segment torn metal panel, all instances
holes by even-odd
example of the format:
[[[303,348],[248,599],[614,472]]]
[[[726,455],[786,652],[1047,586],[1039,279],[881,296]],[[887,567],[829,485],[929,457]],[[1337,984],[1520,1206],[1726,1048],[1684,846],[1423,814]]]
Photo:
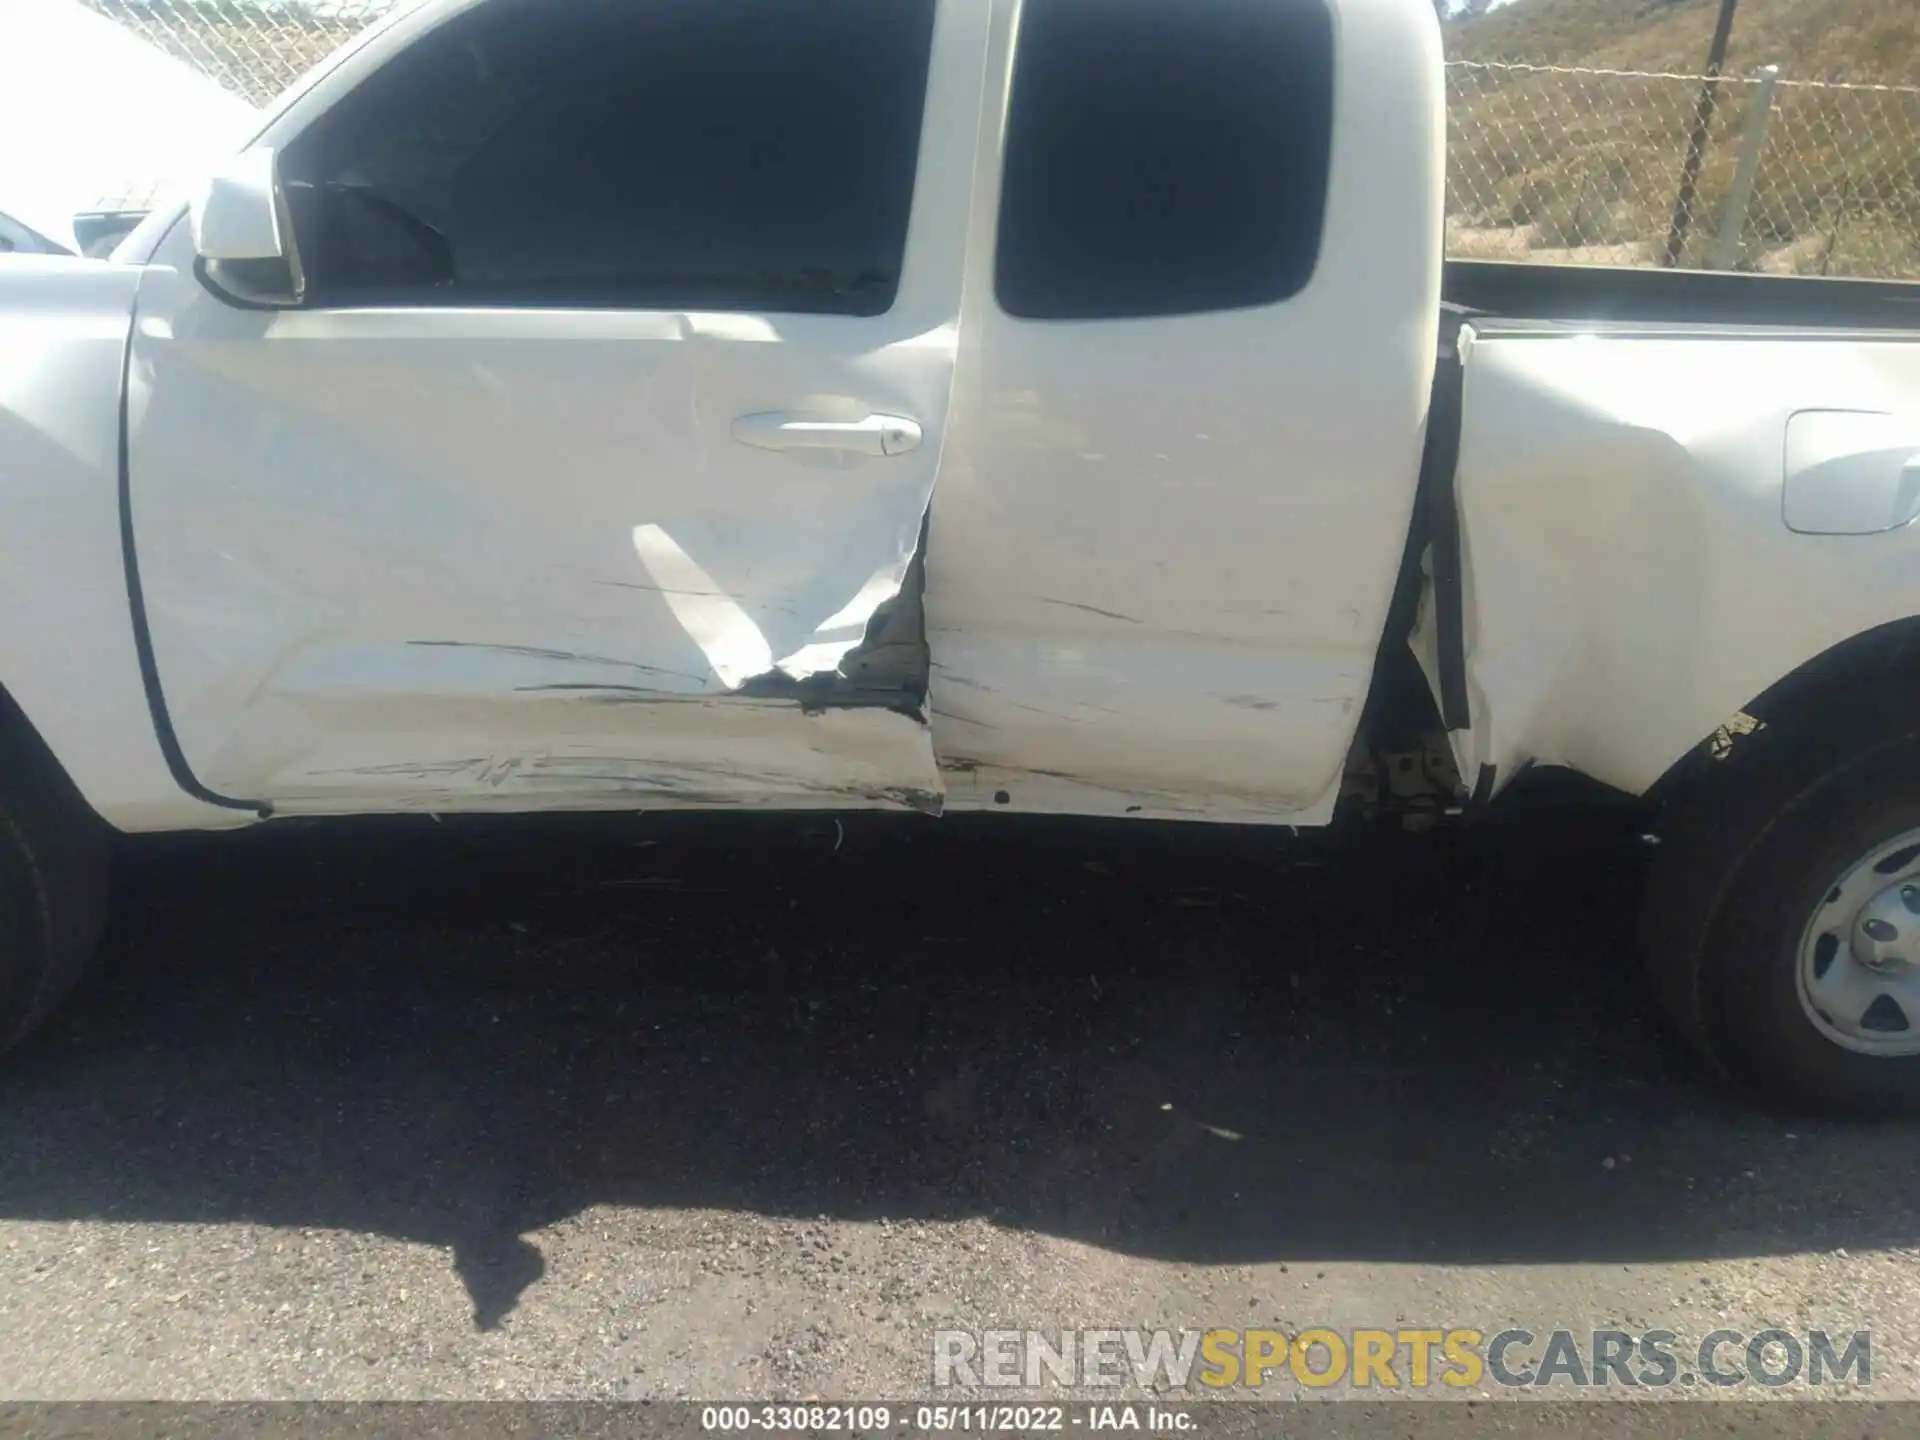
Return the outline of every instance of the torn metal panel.
[[[648,536],[657,580],[673,582],[682,602],[673,611],[706,654],[713,674],[532,645],[415,639],[399,664],[383,649],[309,651],[281,670],[255,736],[217,755],[210,774],[249,776],[274,793],[281,813],[325,813],[366,807],[366,795],[381,794],[378,809],[471,811],[607,808],[756,808],[905,810],[938,815],[945,804],[925,713],[928,661],[922,609],[923,568],[917,550],[884,600],[870,583],[854,604],[868,613],[853,642],[840,645],[835,667],[794,674],[778,663],[748,674],[744,666],[772,653],[763,634],[674,548]],[[512,712],[483,706],[484,724],[474,726],[475,698],[515,696]],[[383,728],[360,732],[353,719],[376,696]]]
[[[1463,776],[1494,766],[1503,781],[1531,763],[1563,765],[1638,794],[1757,695],[1833,645],[1910,613],[1920,533],[1909,527],[1872,534],[1796,534],[1786,512],[1786,461],[1792,416],[1817,409],[1920,413],[1920,343],[1871,337],[1749,335],[1706,329],[1506,332],[1483,328],[1468,350],[1458,491],[1466,561],[1466,667],[1473,725],[1454,737]],[[1435,657],[1430,604],[1414,644],[1430,668]]]
[[[631,775],[730,769],[753,782],[709,787],[713,804],[810,803],[815,795],[939,796],[941,781],[925,711],[928,665],[921,616],[919,553],[945,435],[954,339],[946,296],[924,294],[869,322],[823,317],[578,312],[241,312],[162,267],[144,277],[132,379],[132,520],[148,584],[157,665],[193,772],[213,788],[286,806],[407,807],[446,788],[410,769],[415,761],[559,754],[584,761],[565,783],[547,772],[559,804],[623,806],[646,796]],[[735,439],[731,421],[773,406],[823,425],[876,413],[913,418],[926,440],[905,453],[764,449]],[[877,711],[871,756],[821,736],[820,720],[836,710]],[[473,804],[534,804],[535,790],[520,782],[507,803],[480,787],[461,787]]]
[[[924,722],[930,661],[924,618],[924,548],[928,524],[923,514],[913,546],[875,572],[847,603],[820,621],[802,646],[775,660],[772,643],[754,622],[659,526],[635,527],[634,545],[676,617],[705,656],[726,691],[756,698],[791,698],[810,710],[876,707],[894,710]]]
[[[907,234],[892,305],[878,315],[568,308],[368,308],[267,313],[231,310],[193,281],[190,227],[157,228],[146,244],[131,376],[132,523],[148,583],[155,656],[186,756],[202,780],[291,810],[690,804],[934,807],[942,789],[928,723],[916,556],[947,440],[990,20],[988,6],[938,5]],[[407,22],[316,79],[278,110],[258,143],[286,152],[424,28]],[[434,767],[483,760],[450,778]]]

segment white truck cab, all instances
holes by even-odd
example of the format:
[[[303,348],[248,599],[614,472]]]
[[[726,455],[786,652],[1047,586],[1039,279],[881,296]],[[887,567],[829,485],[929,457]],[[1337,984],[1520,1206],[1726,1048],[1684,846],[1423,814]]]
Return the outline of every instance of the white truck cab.
[[[1913,815],[1858,820],[1860,853],[1805,861],[1806,912],[1737,945],[1720,928],[1752,857],[1672,844],[1653,962],[1675,1018],[1727,1065],[1789,1092],[1872,1106],[1920,1099],[1920,953],[1876,938],[1920,864],[1909,641],[1919,632],[1920,364],[1909,289],[1661,275],[1564,282],[1442,263],[1443,105],[1438,27],[1428,0],[671,0],[430,0],[371,29],[277,104],[252,143],[123,242],[111,267],[25,266],[1,274],[0,373],[0,578],[14,615],[61,613],[63,625],[0,627],[0,672],[28,773],[17,874],[79,873],[79,900],[14,943],[15,1034],[43,1014],[85,953],[94,818],[119,831],[238,827],[285,815],[633,808],[958,809],[1309,826],[1412,801],[1438,812],[1487,804],[1529,766],[1565,766],[1689,816],[1716,806],[1750,751],[1832,756],[1833,708],[1880,736]],[[1771,1020],[1725,1021],[1721,998],[1770,975]]]

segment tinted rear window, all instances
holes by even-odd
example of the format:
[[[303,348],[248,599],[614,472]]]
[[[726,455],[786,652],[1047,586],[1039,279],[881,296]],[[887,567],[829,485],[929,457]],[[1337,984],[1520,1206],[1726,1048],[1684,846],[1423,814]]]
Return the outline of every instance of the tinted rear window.
[[[1333,112],[1333,23],[1323,0],[1025,0],[1013,81],[998,239],[997,294],[1006,313],[1031,319],[1085,319],[1168,315],[1265,305],[1287,298],[1307,285],[1317,260],[1325,211]]]

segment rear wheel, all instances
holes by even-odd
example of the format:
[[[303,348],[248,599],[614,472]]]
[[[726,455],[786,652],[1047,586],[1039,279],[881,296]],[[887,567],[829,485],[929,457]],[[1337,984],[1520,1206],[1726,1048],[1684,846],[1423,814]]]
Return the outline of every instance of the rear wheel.
[[[39,1026],[80,977],[95,950],[104,919],[107,881],[108,847],[105,829],[40,746],[15,734],[0,740],[0,1053],[12,1048]]]
[[[1843,722],[1763,731],[1739,765],[1704,788],[1665,838],[1646,893],[1645,936],[1654,989],[1675,1026],[1734,1078],[1785,1102],[1879,1112],[1920,1110],[1920,733],[1910,691],[1896,704],[1863,704]]]

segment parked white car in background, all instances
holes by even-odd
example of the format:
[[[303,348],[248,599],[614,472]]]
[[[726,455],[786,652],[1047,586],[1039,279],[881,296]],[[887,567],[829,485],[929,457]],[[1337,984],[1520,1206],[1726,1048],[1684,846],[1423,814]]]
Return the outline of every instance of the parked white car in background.
[[[259,119],[254,108],[213,81],[76,0],[8,0],[0,9],[0,252],[102,254],[135,225],[161,186],[194,170],[206,156],[232,150]]]

